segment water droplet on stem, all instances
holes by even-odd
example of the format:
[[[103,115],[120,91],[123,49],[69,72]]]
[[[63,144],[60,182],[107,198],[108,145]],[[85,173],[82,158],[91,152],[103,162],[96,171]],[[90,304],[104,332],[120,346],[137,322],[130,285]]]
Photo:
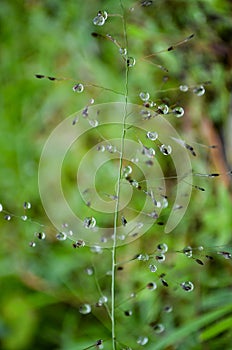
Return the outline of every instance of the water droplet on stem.
[[[89,314],[91,311],[91,306],[88,304],[84,304],[79,307],[79,312],[84,315]]]

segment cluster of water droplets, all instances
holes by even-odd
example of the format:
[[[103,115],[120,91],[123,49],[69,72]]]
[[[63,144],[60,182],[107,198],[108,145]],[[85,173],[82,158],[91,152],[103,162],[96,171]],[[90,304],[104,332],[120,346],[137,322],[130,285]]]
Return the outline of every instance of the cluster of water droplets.
[[[126,165],[123,169],[122,173],[124,178],[127,178],[132,172],[132,168],[129,164],[127,167]]]
[[[156,246],[155,253],[149,254],[145,253],[137,254],[135,258],[140,261],[144,261],[154,260],[160,263],[164,262],[166,258],[166,254],[168,250],[168,245],[165,243],[161,243]],[[152,263],[149,264],[149,270],[153,273],[157,272],[158,269],[156,264],[152,262]]]
[[[96,119],[91,119],[89,116],[89,107],[94,104],[95,100],[92,98],[91,98],[88,105],[86,105],[83,109],[81,113],[81,115],[84,119],[88,120],[90,126],[94,128],[95,128],[99,125],[99,121]],[[72,123],[72,125],[76,125],[79,120],[79,115],[77,115],[73,118]],[[84,91],[82,90],[78,92],[80,92]],[[80,85],[79,83],[78,86]]]
[[[98,144],[96,148],[98,152],[105,152],[105,151],[110,153],[112,154],[118,152],[118,150],[116,146],[111,144]]]
[[[200,96],[204,95],[205,91],[205,89],[204,85],[198,85],[193,87],[189,87],[189,86],[184,84],[179,86],[179,90],[182,92],[188,92],[190,90],[196,95],[200,97]]]
[[[148,343],[149,339],[147,336],[139,336],[137,339],[137,344],[141,345],[142,346],[146,345]]]
[[[34,233],[34,237],[39,240],[45,240],[46,238],[46,233],[42,231],[40,232],[36,232]],[[29,246],[32,247],[36,247],[36,241],[34,240],[30,242],[29,241]]]

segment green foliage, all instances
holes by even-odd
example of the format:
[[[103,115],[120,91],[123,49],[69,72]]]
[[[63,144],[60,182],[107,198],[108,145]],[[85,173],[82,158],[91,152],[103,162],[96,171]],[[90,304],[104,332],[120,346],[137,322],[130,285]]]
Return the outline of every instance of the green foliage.
[[[104,308],[93,307],[94,312],[88,315],[81,315],[78,308],[84,303],[96,304],[100,296],[99,289],[110,297],[110,275],[106,275],[106,271],[111,270],[111,249],[95,255],[86,247],[82,249],[73,249],[70,241],[60,242],[55,239],[57,232],[47,218],[40,200],[38,188],[38,164],[44,144],[51,131],[63,120],[73,113],[84,108],[93,96],[98,103],[123,101],[123,96],[91,86],[82,94],[73,94],[71,81],[54,82],[34,79],[34,74],[38,73],[61,77],[71,77],[75,81],[85,81],[117,91],[125,91],[124,62],[120,59],[117,48],[110,41],[93,38],[90,33],[97,30],[92,23],[93,18],[99,10],[106,10],[110,13],[121,13],[118,1],[19,1],[11,2],[2,0],[0,8],[1,34],[1,125],[0,132],[1,202],[4,208],[18,216],[7,222],[1,215],[0,282],[1,286],[0,305],[0,347],[6,350],[49,349],[81,350],[96,343],[97,339],[104,339],[106,349],[111,348],[109,319]],[[196,177],[193,184],[207,189],[204,193],[193,189],[192,198],[184,218],[172,233],[165,235],[162,226],[155,225],[140,239],[117,249],[117,260],[125,269],[117,271],[116,288],[116,306],[125,301],[117,310],[116,319],[118,341],[135,349],[142,348],[135,342],[141,332],[151,338],[146,349],[193,349],[230,347],[231,341],[231,312],[230,289],[231,260],[224,259],[217,251],[231,251],[231,185],[223,183],[226,176],[213,179]],[[185,115],[182,121],[169,117],[186,142],[196,141],[205,144],[211,144],[211,139],[204,130],[205,120],[213,120],[212,129],[220,135],[219,142],[227,144],[225,131],[229,129],[229,103],[232,79],[231,70],[231,5],[229,1],[168,1],[157,0],[149,7],[139,8],[126,16],[129,53],[137,59],[136,70],[130,70],[128,87],[131,102],[141,103],[138,96],[140,91],[147,91],[158,100],[167,99],[169,105],[181,102],[185,109]],[[74,146],[65,160],[62,181],[64,190],[75,209],[82,202],[72,190],[75,183],[75,161],[77,152],[82,157],[97,139],[93,133],[78,148]],[[159,271],[166,274],[169,288],[163,286],[160,278],[149,270],[149,261],[132,260],[136,254],[153,252],[156,246],[164,241],[168,244],[167,264],[159,264]],[[193,159],[194,172],[206,173],[218,172],[218,159],[212,166],[212,150],[196,145],[197,157]],[[155,56],[152,62],[168,68],[169,74],[139,59],[153,52],[165,49],[193,33],[195,38],[171,51]],[[211,80],[211,85],[206,85],[206,93],[201,99],[190,93],[180,95],[179,90],[171,90],[182,84],[194,85]],[[124,44],[124,40],[121,22],[117,17],[109,17],[107,31]],[[99,169],[96,179],[98,188],[111,185],[109,179],[115,175],[114,168],[106,164],[106,170]],[[203,260],[205,266],[201,266],[192,258],[187,258],[180,250],[189,245],[195,247],[204,245],[204,252],[196,251],[196,257]],[[35,239],[34,233],[46,229],[46,241],[38,241],[34,250],[27,244]],[[188,294],[179,289],[179,281],[194,281],[194,291]],[[24,214],[23,205],[25,201],[31,201],[30,220],[23,222],[19,217]],[[165,332],[156,335],[149,324],[154,321],[165,323]],[[128,317],[123,313],[132,307],[133,300],[127,298],[133,292],[138,292],[132,317]],[[109,139],[120,132],[113,125],[106,127]],[[146,285],[154,280],[157,284],[157,291],[147,290]],[[161,160],[164,173],[169,174],[171,164]],[[133,196],[136,208],[140,208],[142,195]],[[163,309],[167,305],[173,305],[173,312],[164,314]],[[82,217],[88,216],[88,207],[82,206]],[[106,223],[113,218],[102,215],[99,220]],[[125,8],[133,7],[133,1],[124,1]],[[93,268],[94,276],[86,274],[86,268]],[[229,164],[229,151],[226,147],[224,152]],[[104,26],[98,29],[99,33],[106,34]],[[205,254],[215,257],[213,261],[205,258]],[[166,84],[163,79],[167,74],[169,78]],[[46,227],[38,226],[37,222]]]

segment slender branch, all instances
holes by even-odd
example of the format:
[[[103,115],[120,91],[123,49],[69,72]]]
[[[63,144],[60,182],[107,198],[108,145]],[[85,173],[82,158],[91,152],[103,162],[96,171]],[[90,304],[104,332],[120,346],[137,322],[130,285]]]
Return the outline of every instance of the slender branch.
[[[117,198],[115,206],[114,221],[113,243],[112,250],[112,259],[111,294],[111,312],[112,334],[112,350],[116,350],[116,343],[115,320],[115,279],[117,262],[116,258],[117,240],[117,229],[118,215],[120,199],[120,190],[122,169],[124,152],[124,146],[126,131],[127,103],[128,105],[128,74],[129,70],[126,61],[125,64],[125,96],[124,94],[125,99],[123,123],[121,142],[121,149],[119,161],[119,166],[118,171],[116,196]],[[121,0],[120,3],[123,15],[122,19],[123,23],[123,27],[124,35],[126,46],[128,48],[127,36],[126,31],[126,24],[124,16],[124,8]]]

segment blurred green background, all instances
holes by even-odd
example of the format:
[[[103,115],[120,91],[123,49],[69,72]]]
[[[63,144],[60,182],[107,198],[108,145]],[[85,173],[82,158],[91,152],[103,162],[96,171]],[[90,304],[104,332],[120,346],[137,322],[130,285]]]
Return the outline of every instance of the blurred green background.
[[[82,94],[73,94],[71,81],[55,82],[34,79],[34,74],[39,73],[93,83],[123,92],[125,87],[123,64],[115,46],[108,41],[98,40],[91,36],[91,32],[110,33],[120,42],[124,42],[121,19],[117,16],[109,17],[106,26],[96,28],[91,21],[99,10],[105,10],[112,14],[122,13],[119,1],[73,1],[37,0],[0,2],[1,40],[0,44],[1,70],[0,174],[1,200],[4,209],[17,216],[8,222],[1,212],[0,283],[0,348],[7,350],[40,349],[82,349],[93,344],[99,339],[105,339],[105,349],[111,349],[109,324],[104,308],[96,308],[93,314],[85,316],[79,314],[79,306],[84,302],[95,304],[99,297],[97,286],[98,282],[104,293],[109,295],[110,276],[105,276],[106,266],[110,266],[110,252],[106,251],[101,254],[94,254],[87,248],[76,251],[68,241],[58,243],[55,238],[56,232],[46,217],[39,197],[37,172],[40,155],[44,144],[51,131],[61,121],[87,104],[93,96],[97,103],[123,100],[119,95],[104,91],[100,93],[91,87]],[[232,6],[230,0],[154,0],[150,8],[129,0],[123,2],[126,10],[134,6],[134,11],[127,12],[127,33],[130,54],[138,59],[154,52],[165,49],[193,33],[195,38],[173,51],[158,55],[152,62],[168,67],[169,73],[164,72],[156,67],[140,61],[129,77],[129,95],[132,102],[139,103],[138,92],[147,90],[157,99],[164,99],[171,103],[178,100],[185,109],[185,117],[176,123],[176,127],[185,140],[196,141],[208,145],[217,143],[218,147],[215,151],[196,145],[198,156],[193,163],[194,170],[204,172],[225,172],[232,167],[232,102],[231,98],[232,80]],[[184,219],[170,235],[165,236],[161,226],[155,226],[143,239],[118,250],[118,261],[129,259],[142,251],[149,251],[149,247],[163,241],[168,242],[170,253],[168,263],[163,268],[171,288],[160,287],[152,296],[144,290],[139,294],[132,317],[125,317],[123,311],[131,306],[124,303],[117,313],[118,339],[134,349],[141,348],[135,341],[141,332],[151,339],[146,349],[229,349],[232,339],[231,262],[218,255],[217,250],[230,250],[232,221],[231,210],[231,179],[227,175],[214,179],[196,179],[195,185],[206,187],[206,192],[193,191],[192,200]],[[117,278],[117,303],[121,303],[132,291],[141,290],[152,277],[145,263],[136,261],[127,265]],[[201,266],[176,251],[187,245],[204,246],[208,255],[214,256],[214,262],[205,260],[205,265]],[[29,242],[34,240],[34,232],[38,230],[38,224],[29,221],[23,222],[19,217],[24,214],[23,204],[26,200],[32,203],[30,214],[33,220],[46,226],[47,240],[38,242],[35,248],[29,247]],[[180,94],[178,90],[162,93],[156,92],[186,84],[192,85],[211,80],[203,97],[196,97],[192,93]],[[185,294],[177,290],[178,280],[196,280],[195,292]],[[159,335],[153,333],[148,323],[150,310],[154,319],[165,324],[165,332]],[[161,312],[167,303],[173,305],[173,313],[167,314]],[[92,265],[96,270],[96,279],[85,272]]]

